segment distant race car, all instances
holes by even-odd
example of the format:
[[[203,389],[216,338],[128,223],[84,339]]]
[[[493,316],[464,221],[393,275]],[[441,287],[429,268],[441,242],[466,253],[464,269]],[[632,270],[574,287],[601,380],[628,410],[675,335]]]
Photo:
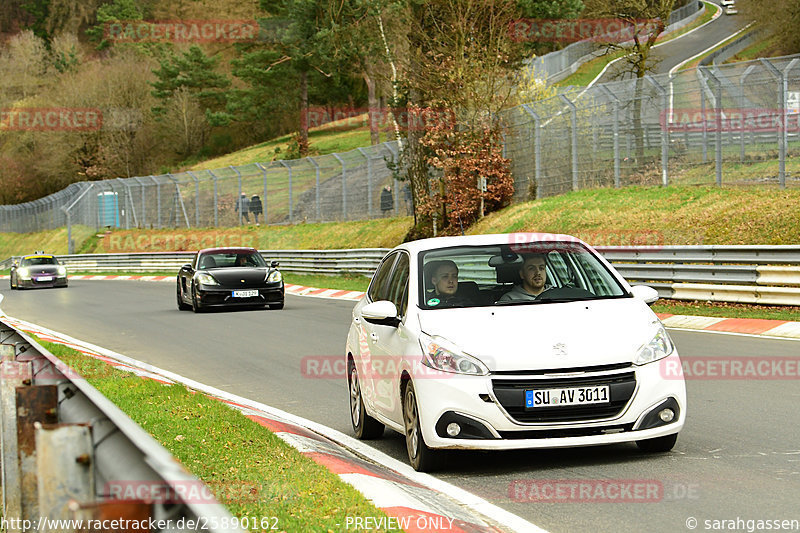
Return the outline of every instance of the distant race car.
[[[191,309],[196,312],[212,307],[243,306],[267,306],[271,309],[282,309],[284,305],[284,283],[276,260],[268,264],[256,249],[250,248],[213,248],[199,251],[192,262],[183,266],[177,276],[177,305],[180,310]]]
[[[36,254],[26,256],[14,261],[10,273],[10,289],[57,287],[68,287],[68,281],[66,268],[60,264],[55,256],[43,254]]]

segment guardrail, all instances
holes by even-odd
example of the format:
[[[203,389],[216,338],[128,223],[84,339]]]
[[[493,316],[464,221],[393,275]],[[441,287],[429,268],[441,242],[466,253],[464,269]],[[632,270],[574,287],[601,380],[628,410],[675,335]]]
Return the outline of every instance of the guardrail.
[[[618,247],[596,247],[620,272],[629,282],[649,285],[657,289],[662,297],[674,299],[756,303],[775,305],[800,305],[800,246],[743,245],[725,246],[666,246]],[[371,275],[389,249],[376,248],[372,249],[310,250],[261,250],[265,259],[281,261],[281,270],[288,272],[320,274],[350,274]],[[116,272],[177,271],[181,265],[191,261],[195,253],[92,254],[58,256],[71,272]]]
[[[244,531],[234,527],[231,514],[211,496],[211,491],[199,480],[188,473],[172,455],[101,393],[51,353],[5,320],[0,318],[0,388],[1,392],[3,520],[9,531],[76,531],[76,524],[55,524],[55,520],[82,520],[84,528],[89,520],[137,520],[137,526],[102,527],[107,530],[198,531],[219,531]],[[187,501],[185,495],[203,493],[202,501]],[[126,487],[138,499],[132,499],[126,490],[114,490],[113,487]],[[114,524],[110,522],[90,522],[96,524]],[[157,492],[167,497],[154,497]]]

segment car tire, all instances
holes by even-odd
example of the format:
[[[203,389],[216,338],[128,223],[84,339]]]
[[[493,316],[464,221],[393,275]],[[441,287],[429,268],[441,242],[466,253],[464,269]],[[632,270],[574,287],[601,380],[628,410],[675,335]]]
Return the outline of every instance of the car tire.
[[[433,450],[426,445],[421,430],[419,419],[419,412],[417,403],[417,399],[413,383],[409,380],[404,390],[403,397],[403,417],[405,429],[405,437],[407,450],[410,464],[416,471],[427,472],[434,470],[440,459],[441,455],[441,451]]]
[[[677,440],[678,433],[673,434],[661,437],[636,441],[636,443],[639,449],[644,452],[653,453],[668,452],[673,448]]]
[[[270,304],[268,305],[269,309],[274,310],[280,310],[284,308],[284,302],[279,302],[281,303],[274,304]]]
[[[366,440],[378,438],[382,436],[385,428],[384,424],[379,422],[367,414],[361,393],[360,384],[356,367],[354,362],[351,358],[348,362],[348,385],[350,400],[350,417],[356,438],[362,440]]]
[[[191,303],[191,308],[194,313],[198,313],[202,312],[202,308],[200,304],[197,302],[196,293],[194,286],[192,286]]]
[[[180,283],[178,283],[177,288],[177,305],[179,310],[187,310],[191,308],[191,306],[184,303],[182,299],[182,293]]]
[[[11,275],[9,278],[9,285],[11,290],[15,290],[16,288],[13,282],[13,278]]]

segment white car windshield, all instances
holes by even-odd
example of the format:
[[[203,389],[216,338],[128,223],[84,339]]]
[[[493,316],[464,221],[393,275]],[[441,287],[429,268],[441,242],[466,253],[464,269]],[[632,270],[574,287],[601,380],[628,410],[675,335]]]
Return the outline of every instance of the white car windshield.
[[[204,254],[199,258],[198,265],[198,270],[205,270],[213,268],[240,267],[249,267],[262,268],[267,266],[265,261],[259,253],[245,252],[220,252],[218,253],[208,253]]]
[[[628,293],[607,268],[589,249],[577,242],[539,242],[502,245],[456,247],[430,250],[419,255],[420,289],[420,308],[427,309],[537,304],[583,300],[629,297]]]

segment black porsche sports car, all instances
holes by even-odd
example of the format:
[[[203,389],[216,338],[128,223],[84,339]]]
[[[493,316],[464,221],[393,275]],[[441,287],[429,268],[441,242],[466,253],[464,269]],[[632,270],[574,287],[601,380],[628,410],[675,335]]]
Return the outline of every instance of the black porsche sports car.
[[[9,283],[11,289],[50,287],[68,287],[68,281],[66,268],[60,264],[55,256],[38,253],[33,255],[24,256],[12,264]]]
[[[256,249],[250,248],[211,248],[199,251],[191,264],[183,265],[177,276],[177,305],[180,310],[191,309],[196,312],[207,308],[233,306],[267,306],[271,309],[282,309],[284,305],[284,283],[276,260],[268,264]]]

